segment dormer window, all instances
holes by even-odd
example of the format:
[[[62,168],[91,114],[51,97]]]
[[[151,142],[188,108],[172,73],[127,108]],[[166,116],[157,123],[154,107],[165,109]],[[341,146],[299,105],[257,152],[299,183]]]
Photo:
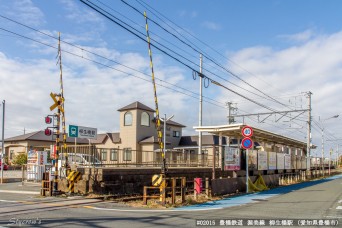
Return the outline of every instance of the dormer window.
[[[150,126],[150,117],[148,113],[146,112],[142,112],[141,117],[141,125],[144,126]]]
[[[124,126],[132,126],[132,119],[133,121],[132,113],[129,111],[125,113],[124,116]]]

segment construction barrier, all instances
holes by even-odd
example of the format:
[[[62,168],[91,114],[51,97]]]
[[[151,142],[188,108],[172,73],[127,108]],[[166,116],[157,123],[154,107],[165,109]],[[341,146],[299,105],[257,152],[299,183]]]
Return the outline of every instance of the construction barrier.
[[[266,185],[264,181],[262,176],[260,174],[257,179],[254,183],[249,179],[248,180],[248,192],[261,191],[267,190],[269,189]]]
[[[68,187],[69,193],[73,193],[74,191],[74,186],[75,182],[77,182],[81,177],[81,173],[77,171],[72,171],[68,174],[67,178],[69,185]]]

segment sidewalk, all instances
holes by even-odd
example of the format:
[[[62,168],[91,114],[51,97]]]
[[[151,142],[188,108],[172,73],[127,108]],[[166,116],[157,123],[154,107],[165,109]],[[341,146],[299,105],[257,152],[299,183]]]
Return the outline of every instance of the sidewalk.
[[[10,183],[6,183],[0,184],[0,194],[1,192],[6,193],[10,193],[27,194],[31,194],[35,195],[36,194],[40,194],[41,184],[41,183],[28,182],[24,182],[24,185],[22,185],[22,182],[12,182]]]

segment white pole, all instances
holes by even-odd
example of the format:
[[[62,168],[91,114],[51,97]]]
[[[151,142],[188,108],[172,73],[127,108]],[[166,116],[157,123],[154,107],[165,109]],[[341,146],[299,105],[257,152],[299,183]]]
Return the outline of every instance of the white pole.
[[[1,185],[3,182],[3,176],[4,160],[4,133],[5,117],[5,101],[4,99],[2,103],[3,107],[3,111],[2,126],[2,143],[1,160]]]
[[[330,175],[330,169],[331,167],[330,166],[331,160],[332,148],[329,152],[329,170],[328,174]]]
[[[249,175],[248,171],[249,173],[248,166],[248,149],[246,149],[246,193],[248,193],[249,184],[248,183]]]
[[[322,128],[322,133],[321,131],[322,137],[322,147],[321,145],[322,149],[322,173],[323,171],[322,175],[324,176],[324,128]]]

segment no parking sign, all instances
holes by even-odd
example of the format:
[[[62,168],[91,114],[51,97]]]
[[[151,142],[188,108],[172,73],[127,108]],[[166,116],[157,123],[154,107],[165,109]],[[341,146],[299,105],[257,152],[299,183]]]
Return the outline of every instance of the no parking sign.
[[[245,138],[243,138],[241,144],[242,148],[247,149],[249,149],[253,147],[253,142],[251,138],[250,138],[253,134],[253,129],[251,127],[247,126],[246,126],[242,128],[241,132],[242,134]]]
[[[243,139],[241,143],[243,148],[245,149],[249,149],[253,147],[253,141],[248,137],[247,137]]]

